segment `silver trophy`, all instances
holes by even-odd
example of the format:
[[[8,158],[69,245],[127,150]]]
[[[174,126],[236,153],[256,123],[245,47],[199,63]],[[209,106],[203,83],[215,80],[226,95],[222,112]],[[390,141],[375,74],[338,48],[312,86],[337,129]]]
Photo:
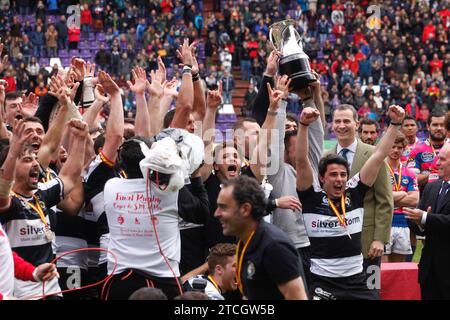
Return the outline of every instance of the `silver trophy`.
[[[281,52],[282,56],[279,61],[279,73],[282,75],[286,75],[291,79],[290,91],[302,89],[308,86],[312,82],[316,81],[315,76],[312,74],[309,62],[309,58],[303,51],[302,39],[294,27],[294,20],[286,20],[275,23],[269,27],[269,40],[275,48]]]

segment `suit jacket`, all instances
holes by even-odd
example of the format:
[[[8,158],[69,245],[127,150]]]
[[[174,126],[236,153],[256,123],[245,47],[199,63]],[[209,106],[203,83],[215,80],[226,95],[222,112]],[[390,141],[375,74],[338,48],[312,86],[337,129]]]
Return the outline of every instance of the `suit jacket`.
[[[372,188],[367,191],[364,201],[364,217],[362,233],[362,253],[366,259],[371,244],[374,240],[378,240],[384,244],[388,243],[390,239],[390,233],[393,215],[393,198],[391,181],[389,180],[387,165],[383,164],[380,169],[376,180]],[[356,151],[353,161],[349,178],[358,173],[374,151],[374,147],[358,140]],[[337,150],[337,143],[334,148],[328,151],[323,155],[336,154]]]
[[[450,270],[450,190],[446,195],[442,204],[438,209],[436,206],[437,199],[443,180],[440,180],[427,184],[424,189],[423,195],[419,203],[419,208],[427,212],[427,207],[431,207],[431,213],[428,213],[424,228],[420,230],[415,223],[410,223],[410,226],[417,234],[426,236],[426,238],[419,265],[419,281],[421,284],[425,282],[429,273],[434,271],[436,277],[446,286],[450,286],[450,277],[447,275]]]

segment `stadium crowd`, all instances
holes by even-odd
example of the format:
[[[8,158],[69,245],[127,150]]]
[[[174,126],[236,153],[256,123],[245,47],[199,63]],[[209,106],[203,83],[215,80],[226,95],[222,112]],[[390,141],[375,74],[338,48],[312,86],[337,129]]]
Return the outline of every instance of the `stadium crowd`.
[[[424,242],[419,271],[422,299],[450,299],[450,283],[445,271],[450,267],[449,236],[450,134],[448,28],[450,24],[450,1],[380,1],[378,15],[367,17],[368,1],[213,1],[214,11],[205,14],[206,1],[85,1],[0,1],[0,140],[0,299],[138,299],[201,299],[200,289],[209,299],[379,299],[379,290],[368,288],[369,266],[412,260],[418,238]],[[278,74],[279,53],[268,42],[269,25],[285,19],[294,19],[316,80],[304,89],[293,89],[287,76]],[[236,80],[249,81],[244,114],[233,125],[232,137],[219,139],[216,121],[219,108],[232,102]],[[72,3],[80,9],[80,27],[66,11]],[[322,149],[326,136],[337,139],[334,148]],[[335,10],[342,10],[343,24],[332,17]],[[73,290],[105,279],[99,287]],[[44,280],[46,295],[41,294]]]

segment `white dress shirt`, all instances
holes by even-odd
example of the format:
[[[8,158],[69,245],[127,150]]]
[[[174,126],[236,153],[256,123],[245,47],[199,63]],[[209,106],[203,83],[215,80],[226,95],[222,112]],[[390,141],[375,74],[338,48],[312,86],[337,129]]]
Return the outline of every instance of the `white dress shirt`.
[[[358,140],[355,138],[354,142],[346,148],[346,149],[350,150],[348,151],[346,156],[349,164],[349,168],[351,169],[354,158],[356,151]],[[341,152],[344,147],[342,147],[338,142],[337,147],[337,155],[341,155]]]

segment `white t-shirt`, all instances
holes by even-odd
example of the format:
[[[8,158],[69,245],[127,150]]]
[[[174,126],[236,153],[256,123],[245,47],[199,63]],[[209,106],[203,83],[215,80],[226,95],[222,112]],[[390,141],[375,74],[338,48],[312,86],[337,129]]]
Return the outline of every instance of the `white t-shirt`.
[[[6,296],[12,296],[14,289],[14,262],[12,252],[7,235],[4,231],[2,226],[0,223],[0,293]]]
[[[164,192],[152,184],[147,198],[146,183],[144,179],[124,179],[114,178],[105,183],[104,194],[104,204],[108,222],[110,235],[109,250],[117,255],[118,264],[114,274],[118,274],[130,268],[136,269],[157,277],[174,277],[159,250],[151,220],[148,203],[152,204],[157,234],[162,250],[176,275],[179,276],[179,265],[181,250],[180,232],[178,226],[178,192]],[[112,273],[114,262],[113,255],[108,255],[108,274]]]

